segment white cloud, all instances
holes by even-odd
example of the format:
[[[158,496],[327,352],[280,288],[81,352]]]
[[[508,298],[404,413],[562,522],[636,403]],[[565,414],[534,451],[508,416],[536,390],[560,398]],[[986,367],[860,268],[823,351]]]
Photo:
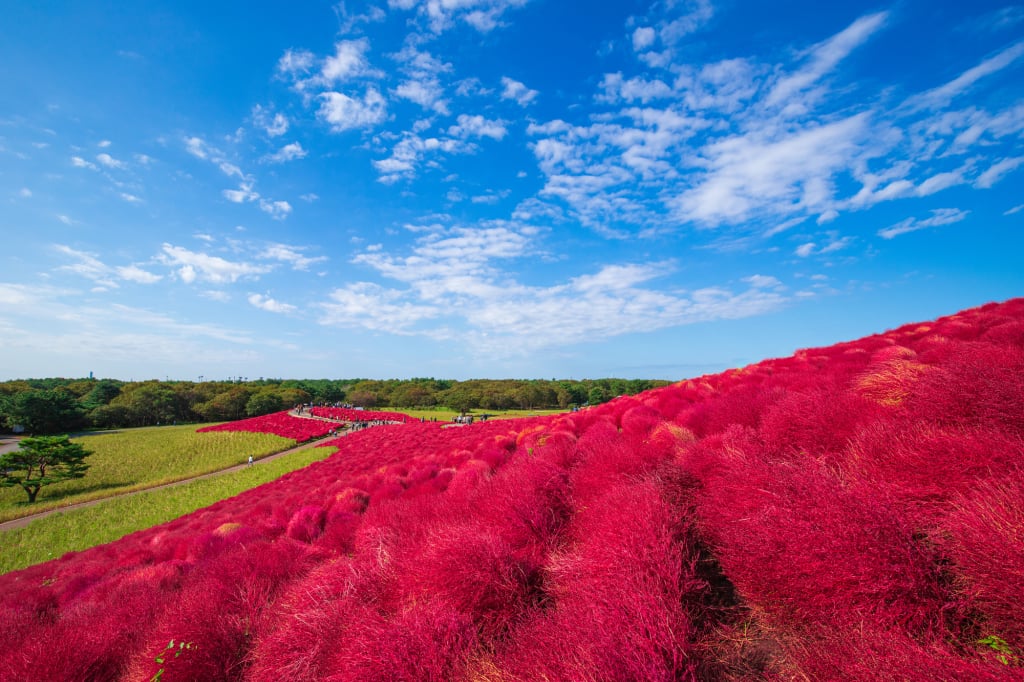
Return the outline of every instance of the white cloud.
[[[460,114],[457,119],[457,125],[451,126],[448,130],[449,135],[464,139],[471,137],[488,137],[500,141],[508,132],[503,120],[489,120],[480,115],[470,115]]]
[[[110,140],[101,140],[101,141],[97,143],[97,146],[101,148],[109,148],[112,144]]]
[[[56,270],[62,272],[70,272],[91,280],[97,284],[95,291],[102,291],[119,287],[117,280],[129,281],[142,284],[152,284],[163,278],[147,271],[135,264],[112,267],[102,262],[96,254],[81,251],[62,244],[54,244],[53,249],[77,262],[70,265],[59,266]]]
[[[294,270],[299,270],[304,271],[308,270],[310,265],[328,260],[326,256],[312,257],[307,257],[302,254],[302,248],[283,244],[271,244],[264,249],[259,255],[260,258],[265,259],[276,260],[289,263]]]
[[[773,276],[769,276],[757,274],[741,279],[752,287],[759,289],[781,289],[785,288],[781,281]]]
[[[273,200],[259,199],[259,207],[263,212],[267,213],[273,218],[277,220],[283,220],[291,213],[292,207],[289,202],[281,200]]]
[[[656,40],[657,34],[654,28],[647,26],[645,27],[639,27],[635,29],[632,35],[632,44],[634,51],[639,52],[651,46]]]
[[[85,160],[78,156],[71,156],[71,162],[73,166],[81,168],[87,168],[93,170],[97,170],[97,166],[90,162]]]
[[[402,335],[410,333],[410,329],[422,321],[438,317],[442,311],[441,307],[434,305],[422,305],[402,300],[404,296],[400,292],[385,289],[376,284],[365,282],[358,282],[335,289],[328,294],[329,301],[318,305],[323,311],[319,322],[324,325],[347,327],[359,327]]]
[[[766,104],[771,107],[783,104],[818,81],[826,74],[833,70],[839,62],[853,50],[864,42],[885,24],[888,15],[885,11],[859,18],[851,25],[839,33],[809,50],[808,64],[793,74],[780,79],[774,86],[766,98]]]
[[[1020,212],[1024,209],[1024,204],[1019,204],[1009,209],[1002,214],[1005,215],[1013,215]]]
[[[433,33],[438,34],[452,27],[458,19],[480,32],[486,33],[501,25],[501,17],[510,9],[524,6],[528,0],[388,0],[388,6],[393,9],[414,10],[426,21],[429,28]]]
[[[28,309],[36,307],[42,302],[42,298],[47,292],[41,291],[39,287],[32,285],[6,283],[0,282],[0,305],[7,308]]]
[[[374,87],[369,87],[360,100],[338,92],[327,92],[320,95],[321,104],[317,115],[328,123],[333,132],[341,132],[352,129],[372,127],[384,121],[386,114],[386,105],[383,97]]]
[[[285,134],[288,130],[290,126],[288,118],[283,114],[278,112],[273,114],[265,108],[260,105],[254,105],[252,112],[253,123],[260,128],[270,137],[278,137]]]
[[[878,235],[887,240],[900,235],[932,227],[956,223],[965,219],[970,211],[952,208],[932,209],[932,216],[921,220],[914,218],[909,218],[889,227],[878,231]]]
[[[293,142],[283,147],[276,152],[265,157],[265,160],[272,163],[282,163],[303,158],[307,155],[307,151],[303,148],[299,142]]]
[[[762,139],[759,135],[738,136],[712,142],[703,149],[707,171],[699,183],[670,202],[680,218],[711,226],[746,220],[755,214],[784,215],[800,211],[823,211],[831,208],[834,176],[851,166],[868,131],[868,115],[858,114],[830,124],[806,128],[786,137]]]
[[[669,262],[610,264],[550,286],[526,286],[497,267],[500,262],[537,254],[536,229],[511,223],[496,223],[486,227],[431,230],[421,235],[409,256],[401,257],[388,254],[381,249],[367,250],[353,259],[356,264],[369,266],[381,276],[401,283],[406,288],[390,288],[364,281],[332,290],[329,303],[322,304],[322,324],[364,328],[405,335],[415,334],[440,339],[465,339],[476,352],[503,355],[532,352],[545,348],[715,319],[744,317],[776,309],[785,303],[781,282],[772,276],[756,275],[743,279],[748,288],[738,291],[714,286],[689,292],[657,290],[649,283],[672,272],[674,266]],[[469,333],[451,331],[456,326],[469,325]]]
[[[644,104],[652,101],[669,97],[674,94],[672,88],[661,80],[647,80],[643,78],[624,79],[621,72],[605,74],[601,84],[605,92],[597,97],[598,101],[613,103],[621,101],[630,102],[638,101]]]
[[[228,302],[231,300],[231,296],[227,292],[220,290],[207,290],[199,292],[199,296],[220,302]]]
[[[122,192],[118,194],[120,195],[121,199],[129,203],[141,203],[143,200],[139,197],[135,195],[126,192]]]
[[[29,198],[33,195],[32,191],[28,188],[23,188],[18,192],[18,196],[25,198]]]
[[[296,306],[276,301],[275,299],[254,293],[249,295],[247,300],[252,305],[264,311],[276,313],[288,313],[296,311]]]
[[[421,159],[427,154],[456,153],[466,153],[475,150],[474,146],[456,139],[430,137],[426,138],[410,133],[405,133],[392,149],[390,157],[373,161],[373,165],[380,175],[378,180],[385,184],[391,184],[400,180],[414,178]]]
[[[77,250],[63,244],[55,244],[52,248],[77,262],[69,265],[59,266],[56,270],[62,272],[69,272],[91,280],[98,286],[97,291],[101,291],[119,287],[113,278],[114,274],[113,269],[105,264],[95,254]]]
[[[507,77],[502,77],[501,81],[503,88],[501,99],[513,100],[523,107],[528,106],[538,96],[539,91],[530,89],[523,83]]]
[[[975,184],[977,188],[990,188],[1000,180],[1005,175],[1013,171],[1024,163],[1024,157],[1013,157],[1003,159],[994,164],[979,176]]]
[[[201,138],[193,136],[185,138],[185,143],[186,151],[197,158],[205,160],[209,157],[206,150],[207,145]]]
[[[447,103],[443,98],[443,91],[438,80],[434,77],[422,80],[408,80],[400,84],[393,92],[395,96],[411,101],[428,110],[444,115],[449,114]]]
[[[1024,42],[1018,42],[1002,50],[992,57],[969,69],[948,83],[926,92],[910,100],[910,105],[914,107],[943,107],[960,94],[967,90],[982,78],[997,72],[1011,65],[1024,54]]]
[[[838,232],[831,231],[827,234],[828,240],[819,247],[818,243],[814,242],[808,242],[800,245],[793,251],[797,256],[804,258],[814,255],[823,255],[836,252],[845,248],[854,242],[852,237],[840,237]]]
[[[254,201],[260,198],[260,194],[252,189],[252,183],[242,183],[241,187],[237,190],[222,190],[222,195],[227,199],[233,203],[244,203]]]
[[[157,257],[158,261],[176,270],[178,276],[184,283],[191,283],[198,280],[218,284],[233,283],[241,279],[255,279],[271,270],[271,266],[251,263],[229,261],[218,256],[193,251],[166,243],[162,247],[162,253]]]
[[[936,174],[922,181],[915,190],[916,196],[928,196],[963,182],[963,177],[961,171],[949,171]]]
[[[104,166],[108,168],[119,169],[125,169],[126,165],[121,161],[113,157],[106,153],[101,153],[96,156],[96,159]]]
[[[128,266],[120,266],[114,269],[120,277],[125,280],[143,284],[151,284],[160,281],[162,276],[145,270],[133,264]]]
[[[795,249],[794,253],[801,257],[807,257],[814,253],[816,246],[815,242],[809,242],[801,245]]]
[[[335,43],[335,54],[324,60],[321,70],[322,83],[329,86],[337,83],[341,83],[366,74],[371,71],[365,54],[369,49],[369,42],[365,37],[355,40],[343,40]]]
[[[300,74],[305,74],[311,69],[315,61],[315,55],[311,52],[307,50],[299,50],[287,49],[280,59],[277,65],[277,72],[284,74],[296,79]]]
[[[688,3],[677,3],[671,0],[666,3],[668,8],[672,9],[677,5],[686,8],[693,8],[676,18],[659,23],[658,33],[664,43],[669,44],[675,44],[687,36],[697,31],[708,23],[714,14],[714,7],[709,0],[694,0]]]

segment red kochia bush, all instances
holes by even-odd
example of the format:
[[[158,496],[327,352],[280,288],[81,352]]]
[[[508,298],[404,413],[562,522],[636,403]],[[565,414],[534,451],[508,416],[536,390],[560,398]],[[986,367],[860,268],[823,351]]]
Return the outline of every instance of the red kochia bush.
[[[696,663],[691,654],[693,628],[687,616],[679,607],[689,593],[707,588],[692,572],[695,558],[691,547],[681,540],[678,517],[662,498],[653,482],[617,484],[577,513],[570,527],[571,542],[547,564],[545,587],[550,604],[545,611],[536,611],[513,632],[500,664],[508,670],[512,679],[593,680],[673,680],[694,678]]]
[[[1022,299],[698,379],[565,415],[449,428],[419,422],[367,429],[327,442],[337,454],[266,485],[113,543],[0,577],[0,680],[151,680],[165,664],[162,680],[537,680],[828,679],[985,680],[1024,679],[1024,633],[1019,612],[1024,594],[1024,363]],[[336,425],[330,422],[274,414],[254,423],[296,439]],[[176,658],[163,656],[170,641],[190,645]]]
[[[294,417],[286,411],[230,422],[198,429],[198,433],[218,431],[237,431],[261,433],[268,433],[302,442],[326,435],[339,427],[337,423],[308,418]]]
[[[865,487],[846,487],[814,462],[770,464],[756,445],[735,435],[717,447],[730,450],[729,458],[720,460],[720,466],[702,471],[703,490],[698,509],[701,526],[717,551],[723,568],[740,591],[765,609],[772,626],[798,631],[804,623],[850,627],[868,615],[888,623],[896,623],[917,634],[939,630],[947,600],[935,563],[936,557],[918,539],[897,508]]]
[[[313,407],[310,411],[315,416],[320,416],[344,422],[364,422],[377,421],[405,423],[411,419],[408,415],[396,412],[367,410],[347,408],[325,407]]]
[[[953,560],[953,571],[961,587],[983,613],[982,636],[999,636],[1008,642],[1016,652],[1024,650],[1024,620],[1021,613],[1021,597],[1024,593],[1024,469],[1018,468],[997,478],[991,479],[957,496],[948,517],[942,525],[949,553]]]

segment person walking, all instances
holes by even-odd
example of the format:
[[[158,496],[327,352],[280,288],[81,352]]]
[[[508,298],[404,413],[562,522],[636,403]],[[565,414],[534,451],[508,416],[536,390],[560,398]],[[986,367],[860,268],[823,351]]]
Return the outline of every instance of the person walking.
[[[252,455],[250,454],[248,457],[248,466],[252,466],[254,461],[254,459]]]

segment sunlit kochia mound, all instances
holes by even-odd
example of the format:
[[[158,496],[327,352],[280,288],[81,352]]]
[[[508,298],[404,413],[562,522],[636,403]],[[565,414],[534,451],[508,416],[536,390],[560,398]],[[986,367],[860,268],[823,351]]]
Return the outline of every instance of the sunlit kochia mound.
[[[676,680],[680,679],[947,680],[1024,680],[1024,298],[856,341],[673,385],[569,415],[442,429],[433,424],[382,426],[336,440],[337,455],[243,495],[108,545],[0,577],[0,680],[395,680]]]

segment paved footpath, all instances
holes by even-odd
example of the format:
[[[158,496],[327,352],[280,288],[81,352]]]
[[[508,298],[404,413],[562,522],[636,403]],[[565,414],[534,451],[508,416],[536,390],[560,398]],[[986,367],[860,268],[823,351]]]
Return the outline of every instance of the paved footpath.
[[[53,514],[92,506],[113,499],[150,491],[182,485],[190,482],[248,468],[247,462],[235,466],[177,481],[147,488],[118,494],[94,500],[72,504],[7,521],[0,524],[0,532],[24,527],[33,521]],[[325,439],[316,439],[297,446],[256,460],[253,466],[282,457],[289,454],[315,446]]]
[[[0,454],[3,454],[17,450],[19,447],[19,438],[16,436],[11,436],[5,435],[0,437]]]

